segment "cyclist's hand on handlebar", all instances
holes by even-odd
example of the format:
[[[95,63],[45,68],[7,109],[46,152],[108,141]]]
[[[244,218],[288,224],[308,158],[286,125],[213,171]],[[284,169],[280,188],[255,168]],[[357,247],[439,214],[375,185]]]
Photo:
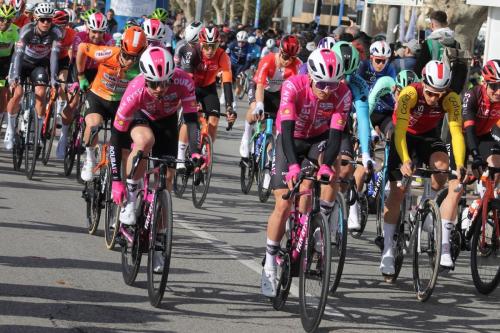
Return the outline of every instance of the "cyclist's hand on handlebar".
[[[201,168],[204,162],[204,160],[203,156],[197,153],[193,153],[191,156],[192,161],[196,171],[197,171],[197,169]]]
[[[79,78],[79,84],[80,88],[82,91],[86,91],[90,86],[90,84],[86,77],[81,77],[83,78]]]
[[[15,79],[11,79],[7,82],[9,83],[10,92],[12,95],[15,89],[16,89],[19,84],[19,78],[13,78]]]
[[[288,166],[288,173],[286,174],[285,179],[287,183],[290,190],[292,190],[295,184],[296,183],[301,170],[300,165],[298,164],[293,164]]]
[[[403,163],[400,169],[401,172],[403,176],[410,177],[413,175],[413,165],[411,161],[407,161]]]
[[[322,164],[317,174],[317,179],[320,180],[327,180],[331,183],[335,176],[335,171],[328,165],[324,164]]]
[[[122,206],[126,197],[127,193],[126,187],[123,181],[119,180],[120,181],[112,181],[112,198],[114,203],[119,206]]]
[[[459,183],[463,183],[467,175],[467,173],[466,169],[462,166],[463,167],[457,167],[456,172],[457,179],[461,182]]]
[[[253,121],[256,121],[260,119],[262,120],[264,117],[264,106],[263,102],[256,102],[255,108],[253,109],[252,113],[252,117]]]
[[[475,176],[478,178],[481,176],[487,164],[482,157],[477,151],[473,150],[472,155],[473,155],[473,159],[472,163],[471,168]]]
[[[362,162],[363,166],[365,169],[365,173],[367,173],[371,171],[376,168],[376,163],[371,157],[369,153],[362,153]]]

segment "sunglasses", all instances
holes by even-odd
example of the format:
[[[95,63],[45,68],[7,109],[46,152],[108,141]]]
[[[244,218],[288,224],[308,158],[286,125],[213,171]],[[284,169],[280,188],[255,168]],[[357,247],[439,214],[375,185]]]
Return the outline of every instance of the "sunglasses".
[[[292,60],[296,58],[295,56],[291,56],[283,52],[280,52],[280,57],[285,61]]]
[[[122,51],[121,54],[121,55],[123,59],[129,61],[127,60],[136,61],[138,57],[139,56],[136,56],[130,55]]]
[[[0,22],[3,23],[10,23],[11,21],[11,19],[4,18],[0,18]]]
[[[208,50],[215,50],[219,47],[219,43],[207,44],[209,43],[203,43],[202,46],[203,49]]]
[[[52,23],[52,18],[39,18],[38,21],[42,23]]]
[[[323,82],[319,81],[321,82],[314,82],[315,88],[324,92],[333,91],[337,89],[339,85],[339,83],[337,82]]]
[[[387,61],[387,59],[385,59],[375,58],[374,60],[376,64],[385,64]]]
[[[432,91],[426,88],[424,88],[424,92],[427,96],[431,97],[440,98],[446,93],[446,91],[438,92]]]
[[[170,80],[162,81],[147,81],[146,79],[146,83],[147,87],[153,90],[155,90],[159,88],[165,88],[169,86],[170,84]]]
[[[495,92],[499,90],[500,90],[500,82],[496,82],[498,83],[488,83],[488,88]]]

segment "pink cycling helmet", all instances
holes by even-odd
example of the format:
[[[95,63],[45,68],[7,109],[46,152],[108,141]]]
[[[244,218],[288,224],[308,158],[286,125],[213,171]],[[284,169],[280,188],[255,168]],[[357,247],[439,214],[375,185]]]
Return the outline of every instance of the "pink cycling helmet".
[[[167,29],[166,27],[160,20],[156,19],[145,19],[145,20],[142,27],[145,33],[148,40],[151,41],[159,41],[165,38],[167,34]]]
[[[140,70],[144,77],[147,81],[151,81],[158,82],[170,80],[173,75],[174,71],[174,63],[172,55],[166,50],[160,47],[150,47],[144,51],[140,58],[139,62],[139,66]]]
[[[87,21],[87,25],[90,30],[97,31],[106,31],[107,29],[108,24],[107,19],[105,15],[99,12],[92,14],[88,17]]]
[[[308,71],[313,81],[318,82],[339,82],[342,78],[344,73],[342,61],[335,52],[329,49],[317,49],[312,52],[308,58],[307,65]]]

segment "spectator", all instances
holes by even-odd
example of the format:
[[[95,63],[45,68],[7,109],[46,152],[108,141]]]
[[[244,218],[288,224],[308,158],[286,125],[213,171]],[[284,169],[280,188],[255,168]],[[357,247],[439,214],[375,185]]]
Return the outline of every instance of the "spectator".
[[[417,61],[416,56],[419,50],[420,50],[420,46],[417,40],[413,39],[408,42],[402,45],[403,53],[399,58],[394,59],[392,63],[395,68],[398,74],[401,70],[408,70],[415,71]]]
[[[432,32],[423,43],[421,48],[421,52],[417,59],[415,71],[419,75],[425,66],[430,60],[442,60],[445,47],[460,49],[460,44],[454,39],[454,31],[448,27],[447,14],[443,11],[433,11],[430,16],[430,25]],[[450,88],[454,91],[460,94],[464,87],[467,76],[468,68],[466,63],[454,63],[456,64],[451,64],[452,76]]]
[[[118,31],[118,24],[114,17],[115,15],[115,14],[114,10],[110,8],[107,12],[106,14],[108,22],[108,25],[107,32],[111,34],[111,35]]]
[[[341,37],[344,33],[345,32],[345,28],[342,26],[338,26],[333,32],[333,37],[336,41],[340,41],[341,39]]]

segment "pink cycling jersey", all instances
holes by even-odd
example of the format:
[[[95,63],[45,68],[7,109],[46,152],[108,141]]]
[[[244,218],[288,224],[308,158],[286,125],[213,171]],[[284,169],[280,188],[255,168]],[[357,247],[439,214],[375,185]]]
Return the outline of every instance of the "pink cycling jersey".
[[[81,43],[91,43],[89,36],[87,31],[83,31],[77,33],[73,41],[72,46],[73,53],[73,58],[76,58],[76,51]],[[106,32],[103,37],[103,42],[95,45],[104,46],[114,46],[115,42],[111,35]],[[87,57],[85,69],[98,69],[99,64],[89,57]]]
[[[278,133],[281,133],[281,121],[294,120],[295,122],[294,138],[301,139],[313,138],[322,134],[331,129],[343,130],[350,112],[352,103],[352,98],[350,90],[345,83],[340,83],[337,89],[331,93],[327,100],[320,101],[313,93],[308,74],[293,76],[284,82],[282,87],[280,107],[277,118],[277,127]]]
[[[194,89],[194,82],[187,73],[179,69],[175,69],[170,83],[162,97],[158,99],[150,94],[146,86],[145,80],[143,74],[139,75],[129,83],[121,101],[114,120],[114,126],[118,131],[127,132],[134,118],[134,114],[138,111],[143,112],[150,120],[156,120],[170,116],[176,113],[181,103],[185,114],[197,112],[197,104]]]

